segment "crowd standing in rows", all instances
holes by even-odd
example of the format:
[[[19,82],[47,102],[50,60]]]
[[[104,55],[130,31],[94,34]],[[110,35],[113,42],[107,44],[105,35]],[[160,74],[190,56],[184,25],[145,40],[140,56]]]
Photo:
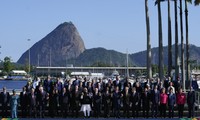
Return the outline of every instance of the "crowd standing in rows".
[[[169,78],[167,81],[163,82],[158,79],[154,82],[149,80],[142,84],[138,81],[131,83],[128,78],[122,83],[117,75],[115,80],[109,79],[106,83],[101,79],[89,81],[85,78],[81,81],[77,76],[74,81],[69,80],[63,81],[59,78],[53,81],[49,75],[46,80],[40,80],[37,76],[32,83],[28,82],[23,88],[18,98],[14,89],[11,96],[6,90],[5,86],[2,91],[0,96],[1,108],[1,113],[2,117],[8,117],[8,106],[10,103],[11,117],[13,118],[17,118],[17,106],[21,106],[21,117],[28,117],[33,118],[39,117],[44,118],[47,113],[51,117],[79,117],[82,110],[85,118],[89,118],[91,116],[96,118],[101,117],[109,118],[112,115],[117,118],[124,117],[130,118],[131,117],[135,118],[140,117],[148,118],[150,117],[155,118],[159,117],[163,118],[167,117],[172,118],[174,117],[174,110],[178,109],[178,117],[181,118],[183,117],[183,113],[184,107],[187,103],[188,109],[188,115],[184,117],[194,117],[194,111],[195,95],[194,91],[191,86],[186,99],[186,93],[183,93],[181,83],[179,79],[173,82]],[[168,109],[168,114],[165,113]]]

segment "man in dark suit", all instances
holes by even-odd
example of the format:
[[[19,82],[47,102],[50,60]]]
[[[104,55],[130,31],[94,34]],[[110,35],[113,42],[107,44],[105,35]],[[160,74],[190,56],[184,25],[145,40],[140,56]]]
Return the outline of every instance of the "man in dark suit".
[[[80,94],[82,93],[80,93],[78,85],[76,85],[74,90],[72,92],[70,96],[70,105],[72,112],[72,117],[76,117],[77,118],[79,114],[78,113],[79,109],[80,111],[79,107],[80,109],[79,103],[80,105]]]
[[[35,90],[36,89],[32,88],[30,93],[28,95],[28,102],[29,108],[29,112],[31,119],[32,117],[36,118],[37,114],[36,109],[36,101],[37,103],[36,98]]]
[[[39,96],[37,96],[39,107],[39,111],[40,117],[44,118],[45,114],[46,102],[47,104],[48,97],[48,93],[47,95],[46,90],[45,92],[42,86],[40,87],[40,91],[37,95]]]
[[[124,113],[124,117],[125,117],[129,118],[130,116],[129,117],[130,107],[131,98],[130,100],[131,95],[129,91],[129,87],[127,86],[126,86],[124,91],[122,95],[123,95],[123,103]]]
[[[194,115],[194,110],[195,96],[195,92],[194,92],[192,87],[191,86],[190,90],[187,95],[187,100],[189,115],[188,113],[188,118],[191,118],[192,117],[193,119]]]
[[[97,118],[99,117],[101,113],[100,112],[100,107],[102,99],[101,93],[98,91],[98,88],[95,88],[95,90],[93,94],[93,98],[94,112],[94,117],[98,117]]]
[[[122,96],[120,90],[119,92],[119,87],[117,86],[116,85],[115,90],[112,95],[113,102],[114,116],[114,117],[119,118],[120,118],[120,114],[121,102],[121,98]]]
[[[0,99],[2,106],[2,114],[1,112],[2,117],[7,117],[8,113],[7,112],[8,108],[8,104],[10,100],[10,96],[9,92],[6,91],[6,87],[3,87],[3,92],[1,92],[0,98],[2,99]]]
[[[28,97],[27,99],[28,95],[28,94],[26,90],[26,87],[23,87],[22,90],[22,92],[20,92],[20,103],[22,114],[21,113],[22,117],[26,117],[27,115],[27,111],[28,113],[27,109],[28,103]],[[30,92],[31,92],[31,91],[30,90]]]
[[[152,106],[152,117],[153,117],[157,118],[159,105],[160,103],[160,93],[158,89],[158,87],[156,84],[154,87],[154,91],[153,89],[151,94]]]
[[[107,118],[110,116],[110,112],[111,98],[111,94],[109,88],[110,87],[106,87],[104,94],[103,92],[103,96],[102,100],[103,98],[104,112],[104,117]]]
[[[66,88],[63,88],[63,92],[61,93],[59,98],[61,107],[61,112],[62,116],[66,118],[68,115],[69,103],[69,98],[70,100],[69,96],[70,98],[69,91],[66,90]]]
[[[147,88],[145,86],[144,92],[143,92],[141,97],[142,101],[143,117],[144,117],[148,118],[149,116],[150,102],[150,93],[149,93]]]
[[[133,118],[138,117],[139,109],[139,108],[140,94],[137,92],[135,87],[132,88],[131,97],[132,111],[132,116]]]

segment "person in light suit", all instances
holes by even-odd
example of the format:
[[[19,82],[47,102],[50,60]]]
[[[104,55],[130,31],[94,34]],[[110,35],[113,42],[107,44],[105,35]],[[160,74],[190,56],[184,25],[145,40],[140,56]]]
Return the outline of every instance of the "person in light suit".
[[[19,97],[20,96],[16,95],[16,91],[14,90],[13,90],[13,94],[10,99],[11,115],[11,117],[12,119],[17,118],[17,109],[18,105]]]

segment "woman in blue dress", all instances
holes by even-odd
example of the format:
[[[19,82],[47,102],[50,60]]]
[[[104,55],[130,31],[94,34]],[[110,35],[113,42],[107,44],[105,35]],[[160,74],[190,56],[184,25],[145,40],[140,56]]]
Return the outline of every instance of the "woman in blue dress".
[[[11,115],[12,119],[17,118],[17,109],[19,97],[20,96],[16,95],[16,92],[13,88],[13,94],[10,98],[10,103],[11,111]]]

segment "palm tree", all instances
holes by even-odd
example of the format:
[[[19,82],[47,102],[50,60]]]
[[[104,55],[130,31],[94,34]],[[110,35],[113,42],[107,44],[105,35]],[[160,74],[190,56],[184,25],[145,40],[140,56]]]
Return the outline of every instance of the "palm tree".
[[[193,3],[192,2],[192,0],[185,0],[185,25],[186,29],[185,27],[186,31],[185,29],[186,33],[186,80],[189,80],[189,44],[188,29],[188,11],[187,2]]]
[[[163,70],[164,66],[163,61],[163,47],[162,32],[162,23],[161,8],[161,0],[157,0],[157,5],[158,3],[157,7],[158,11],[158,33],[159,47],[159,77],[161,81],[163,78]]]
[[[178,59],[178,54],[179,56],[178,52],[179,54],[178,47],[178,24],[177,9],[177,0],[174,0],[174,4],[175,18],[175,78],[176,80],[179,75],[179,70]]]
[[[180,0],[180,25],[181,39],[181,77],[183,85],[184,92],[185,90],[185,69],[184,54],[184,44],[183,29],[183,19],[182,14],[183,16],[182,7],[182,0]]]
[[[168,76],[171,76],[172,64],[172,33],[171,30],[172,32],[171,27],[171,22],[170,7],[170,0],[168,0]]]
[[[147,39],[147,78],[150,79],[152,78],[152,73],[151,58],[151,50],[150,35],[150,23],[149,19],[148,6],[148,0],[145,0],[145,7],[146,21],[146,25]]]

